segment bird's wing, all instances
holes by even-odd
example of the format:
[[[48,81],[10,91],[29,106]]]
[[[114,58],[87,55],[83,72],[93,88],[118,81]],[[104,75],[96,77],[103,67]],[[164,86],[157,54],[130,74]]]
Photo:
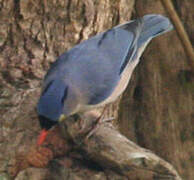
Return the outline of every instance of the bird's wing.
[[[80,62],[78,66],[80,65],[80,69],[82,70],[83,78],[81,82],[84,82],[82,86],[87,87],[84,91],[88,97],[88,104],[93,105],[98,104],[102,102],[107,99],[111,95],[115,88],[118,84],[122,73],[126,66],[133,58],[137,50],[137,41],[141,31],[141,20],[139,19],[116,27],[98,35],[91,39],[87,41],[85,41],[85,45],[84,52],[81,53]],[[118,97],[121,94],[117,94]]]
[[[123,58],[121,62],[120,74],[122,74],[123,71],[128,63],[133,60],[134,57],[137,52],[138,48],[137,43],[141,33],[143,25],[142,20],[143,19],[139,19],[132,21],[123,25],[118,26],[118,28],[121,28],[126,30],[131,33],[133,34],[131,35],[129,35],[133,37],[133,39],[131,43],[126,52],[126,54]]]
[[[68,81],[70,78],[70,83],[79,90],[82,95],[88,99],[88,104],[93,104],[93,105],[101,103],[109,97],[117,86],[123,71],[137,56],[138,51],[149,39],[154,37],[164,32],[168,29],[165,24],[169,24],[168,19],[162,16],[154,15],[150,15],[142,17],[143,18],[128,22],[124,24],[115,27],[105,32],[99,34],[81,43],[59,57],[57,61],[53,65],[47,75],[45,79],[45,85],[52,79],[57,78],[64,76]],[[117,94],[118,97],[121,94]]]
[[[125,68],[128,63],[134,55],[137,49],[137,40],[141,31],[141,20],[134,20],[118,26],[111,29],[105,32],[99,34],[81,43],[59,57],[55,63],[52,66],[45,77],[43,88],[47,86],[51,80],[64,76],[67,80],[71,79],[74,84],[73,86],[80,90],[80,94],[88,98],[88,104],[98,104],[103,101],[110,96],[113,91],[117,85],[119,81],[121,73]]]
[[[119,81],[122,74],[127,67],[131,68],[133,72],[133,70],[139,61],[139,58],[150,40],[155,37],[171,30],[172,26],[168,18],[160,15],[150,14],[152,15],[147,15],[142,18],[132,21],[126,23],[115,27],[112,29],[103,33],[98,36],[94,37],[95,43],[91,41],[93,45],[95,45],[96,50],[103,58],[97,59],[101,64],[100,68],[104,71],[96,74],[97,78],[98,86],[94,86],[93,92],[90,97],[90,104],[98,104],[102,102],[112,95],[112,93],[116,87],[116,86],[120,85]],[[119,92],[114,94],[119,97],[121,91],[117,91]],[[107,70],[104,66],[108,66]],[[130,74],[128,74],[128,78],[130,78]],[[106,80],[106,85],[104,82],[105,78]],[[133,63],[132,67],[129,66]],[[101,63],[100,60],[104,61]],[[89,76],[93,73],[90,73]],[[125,82],[128,83],[128,81]]]
[[[137,50],[137,42],[140,36],[143,24],[141,18],[136,20],[130,21],[124,24],[119,25],[101,34],[98,38],[97,48],[102,51],[103,51],[104,54],[108,54],[111,58],[112,63],[117,62],[117,64],[115,64],[115,68],[119,69],[119,74],[123,74],[122,73],[126,66],[133,58]]]

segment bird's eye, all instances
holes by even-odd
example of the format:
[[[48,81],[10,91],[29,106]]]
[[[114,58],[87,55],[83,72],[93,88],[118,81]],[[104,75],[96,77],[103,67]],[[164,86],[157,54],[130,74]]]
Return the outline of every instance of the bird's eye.
[[[65,99],[67,96],[68,88],[65,88],[65,90],[63,96],[61,100],[61,104],[63,104]]]

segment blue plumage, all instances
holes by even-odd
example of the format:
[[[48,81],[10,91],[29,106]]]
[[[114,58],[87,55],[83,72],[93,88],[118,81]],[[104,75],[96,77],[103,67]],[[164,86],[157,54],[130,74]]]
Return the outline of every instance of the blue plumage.
[[[61,79],[57,79],[55,80],[49,82],[49,83],[42,93],[37,106],[38,112],[38,114],[54,121],[57,121],[60,115],[63,113],[64,101],[67,95],[68,89],[68,87],[64,84],[66,83],[60,80]]]
[[[38,113],[42,116],[46,117],[53,121],[57,121],[61,114],[68,116],[73,114],[78,113],[107,104],[113,101],[124,91],[132,73],[135,67],[139,63],[139,58],[148,42],[153,38],[172,29],[172,25],[167,18],[160,15],[147,15],[142,18],[128,22],[122,25],[117,26],[105,32],[99,34],[81,43],[73,48],[69,51],[61,55],[51,67],[44,79],[43,87],[43,91],[38,104]]]
[[[172,30],[173,26],[170,23],[168,19],[160,15],[150,14],[152,15],[145,15],[143,18],[144,25],[143,26],[140,36],[138,40],[138,45],[139,47],[144,43],[151,38],[157,37],[158,36],[162,34],[171,30]]]

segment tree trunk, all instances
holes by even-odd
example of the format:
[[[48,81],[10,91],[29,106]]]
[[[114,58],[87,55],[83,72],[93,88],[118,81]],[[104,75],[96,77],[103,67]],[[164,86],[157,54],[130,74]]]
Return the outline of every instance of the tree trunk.
[[[159,13],[167,15],[160,1],[144,0],[119,0],[115,1],[111,0],[98,1],[90,0],[59,0],[55,1],[43,0],[0,0],[0,87],[0,110],[1,114],[0,125],[0,179],[3,178],[7,179],[11,178],[10,170],[15,164],[17,154],[25,154],[35,142],[40,129],[35,108],[40,92],[41,81],[50,64],[55,60],[58,55],[69,49],[83,40],[88,38],[113,26],[130,19],[132,12],[134,17],[141,16],[148,13]],[[151,43],[143,56],[139,65],[133,75],[127,90],[121,100],[110,106],[107,112],[107,116],[111,116],[118,117],[115,122],[119,127],[123,134],[140,145],[153,151],[158,155],[171,163],[185,179],[191,179],[194,175],[193,163],[194,141],[193,128],[194,116],[193,110],[194,108],[194,72],[189,69],[183,47],[175,31],[174,31],[162,37],[156,39]],[[94,170],[89,170],[87,163],[83,164],[79,158],[78,162],[79,166],[72,168],[70,159],[59,158],[54,160],[50,163],[49,168],[28,168],[17,175],[15,179],[19,180],[26,179],[91,179],[124,179],[126,178],[112,171],[105,172],[99,167],[95,167]],[[191,1],[183,0],[178,0],[173,2],[177,11],[182,20],[193,43],[194,39],[193,10],[194,6]]]

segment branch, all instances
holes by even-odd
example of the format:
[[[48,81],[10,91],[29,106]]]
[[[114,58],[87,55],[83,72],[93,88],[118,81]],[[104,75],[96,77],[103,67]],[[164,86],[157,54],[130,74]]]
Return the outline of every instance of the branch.
[[[89,114],[87,119],[85,115],[84,121],[79,119],[71,118],[67,120],[60,125],[61,131],[65,139],[70,137],[81,150],[83,152],[84,156],[96,162],[103,167],[109,169],[116,171],[116,172],[131,178],[133,177],[154,179],[155,178],[159,179],[161,178],[168,179],[181,180],[178,174],[172,165],[162,159],[150,151],[140,147],[126,138],[122,135],[113,127],[111,123],[101,123],[89,139],[85,139],[86,135],[89,131],[91,124],[95,123],[96,118],[98,117],[96,112],[94,111]],[[84,130],[83,128],[80,134],[80,123],[84,123]]]
[[[69,151],[77,149],[82,156],[85,160],[90,160],[93,162],[95,162],[106,170],[110,170],[115,172],[127,178],[134,179],[158,179],[182,180],[172,165],[162,159],[150,151],[140,147],[126,138],[122,135],[115,129],[111,123],[100,123],[96,129],[93,133],[88,139],[86,138],[95,124],[96,120],[100,113],[97,111],[91,111],[83,116],[85,119],[81,119],[77,116],[70,117],[60,124],[60,126],[55,128],[51,130],[49,135],[46,141],[43,146],[32,146],[27,154],[19,157],[16,161],[15,166],[11,170],[12,176],[20,176],[22,172],[25,174],[23,170],[25,169],[28,171],[30,167],[36,167],[43,168],[48,166],[49,161],[59,156],[67,156]]]
[[[180,19],[175,10],[171,1],[172,0],[161,0],[171,19],[174,25],[180,39],[182,43],[184,48],[187,55],[190,60],[188,62],[191,67],[191,69],[194,69],[194,53],[192,45],[186,32],[182,24]]]

